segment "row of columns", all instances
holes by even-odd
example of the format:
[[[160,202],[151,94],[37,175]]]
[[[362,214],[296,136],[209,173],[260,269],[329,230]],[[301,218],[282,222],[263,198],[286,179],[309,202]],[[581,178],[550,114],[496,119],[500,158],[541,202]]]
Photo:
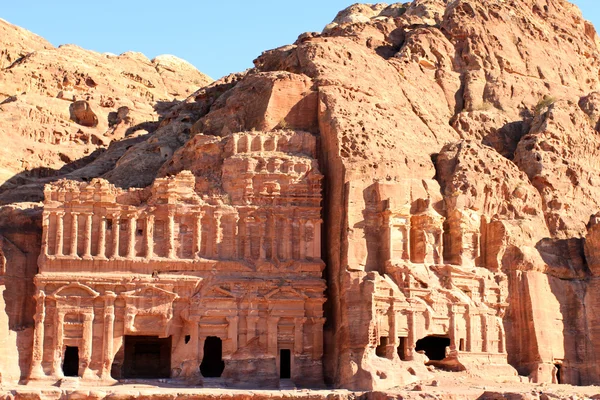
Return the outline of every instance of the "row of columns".
[[[53,348],[51,370],[51,376],[60,379],[64,377],[63,370],[63,360],[65,349],[64,340],[65,336],[64,332],[65,316],[70,313],[81,314],[83,318],[82,337],[78,341],[80,365],[83,369],[81,376],[85,378],[94,373],[89,368],[91,363],[93,340],[93,325],[95,317],[93,306],[74,309],[57,303],[52,335],[53,339],[52,348]],[[46,376],[42,366],[45,343],[46,296],[43,291],[38,290],[36,297],[37,307],[36,307],[33,349],[30,376],[30,380],[40,380]],[[114,303],[117,296],[112,291],[103,296],[105,303],[103,321],[103,347],[102,352],[103,358],[100,378],[109,380],[114,353],[113,345],[115,313]]]
[[[452,309],[452,327],[456,326],[454,322],[455,318],[463,316],[466,318],[466,334],[465,347],[464,351],[468,352],[501,353],[505,353],[503,325],[497,323],[497,316],[493,313],[473,313],[472,307],[467,306],[467,312],[463,314],[460,308]],[[458,331],[453,333],[458,337]],[[494,342],[497,346],[492,346]]]
[[[321,359],[323,352],[323,327],[326,319],[322,317],[299,317],[294,319],[294,352],[300,354],[304,352],[304,326],[309,321],[311,325],[312,335],[311,339],[312,345],[312,355],[313,359]],[[240,346],[244,346],[257,336],[257,331],[259,316],[251,310],[248,310],[250,314],[245,317],[246,329],[246,335],[240,337],[239,342],[239,316],[233,316],[226,317],[228,324],[226,337],[221,339],[227,339],[231,341],[229,349],[230,353],[235,353]],[[192,317],[186,321],[187,328],[186,329],[190,336],[190,343],[197,344],[196,351],[192,352],[191,357],[194,366],[192,369],[196,371],[203,357],[204,339],[200,338],[201,317]],[[281,317],[270,316],[267,321],[267,354],[276,357],[278,353],[278,325]]]
[[[287,260],[295,258],[293,252],[293,229],[294,221],[298,224],[299,253],[296,258],[303,260],[308,257],[321,258],[321,227],[322,220],[302,218],[294,219],[273,215],[265,217],[240,217],[236,214],[233,218],[233,244],[230,256],[234,259],[252,259],[250,241],[254,238],[249,225],[258,223],[259,235],[259,259],[282,259]],[[70,212],[70,241],[68,251],[65,255],[64,230],[64,222],[65,212],[59,211],[54,213],[56,217],[54,251],[55,256],[79,257],[79,231],[80,215],[85,215],[82,259],[89,259],[113,259],[120,258],[121,232],[121,223],[127,223],[126,235],[124,239],[127,243],[126,252],[122,257],[128,259],[137,258],[136,243],[136,232],[138,216],[130,213],[123,221],[121,214],[111,214],[110,219],[102,215],[99,222],[96,253],[92,255],[93,221],[93,213]],[[204,211],[194,213],[192,253],[196,257],[219,258],[222,254],[220,247],[224,240],[223,227],[223,214],[216,209],[212,216],[213,224],[208,234],[209,240],[204,245],[202,235]],[[178,258],[176,240],[177,235],[174,212],[169,212],[166,224],[166,257],[172,259]],[[144,249],[144,258],[155,258],[154,239],[155,215],[145,214]],[[49,255],[49,245],[48,234],[50,213],[44,217],[44,242],[45,254]],[[111,221],[111,253],[107,255],[107,221]],[[313,238],[310,242],[306,240],[306,228],[309,221],[313,227]],[[277,232],[277,219],[282,227],[282,232]],[[267,257],[266,247],[267,241],[271,251]]]

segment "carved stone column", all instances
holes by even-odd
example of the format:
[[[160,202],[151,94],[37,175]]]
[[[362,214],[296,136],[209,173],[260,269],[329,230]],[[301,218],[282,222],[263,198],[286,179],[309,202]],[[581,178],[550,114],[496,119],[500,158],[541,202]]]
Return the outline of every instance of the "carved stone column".
[[[146,250],[145,257],[149,259],[154,258],[154,230],[155,216],[152,214],[146,214],[145,241],[145,252]]]
[[[108,380],[112,379],[110,375],[114,354],[113,346],[114,334],[114,327],[115,313],[114,302],[117,297],[115,293],[108,291],[104,297],[105,302],[104,315],[103,359],[101,375],[102,379]]]
[[[38,289],[35,296],[36,302],[36,313],[34,316],[35,325],[32,358],[30,374],[29,378],[32,380],[37,380],[43,378],[45,374],[42,367],[42,363],[44,350],[44,333],[45,311],[45,293],[41,290]]]
[[[55,254],[57,256],[63,256],[64,236],[64,218],[65,212],[57,212],[56,215],[57,220],[56,223],[56,236],[55,245],[56,243]]]
[[[245,259],[245,250],[244,243],[245,245],[246,227],[245,216],[241,211],[238,215],[237,242],[236,240],[237,246],[237,251],[238,259]]]
[[[193,257],[196,258],[200,257],[202,246],[202,223],[203,213],[204,212],[200,211],[195,214],[195,221],[193,235]]]
[[[313,354],[312,356],[314,360],[322,359],[323,354],[323,329],[325,321],[325,318],[312,318],[313,350]]]
[[[475,327],[473,322],[474,316],[471,312],[471,307],[467,306],[466,314],[465,312],[466,320],[466,345],[465,350],[468,352],[472,352],[474,347],[474,338],[473,331]],[[451,319],[454,319],[454,306],[452,306],[451,315]]]
[[[119,258],[120,236],[120,214],[113,214],[112,219],[112,253],[111,258]]]
[[[490,315],[486,314],[482,314],[481,316],[482,338],[483,339],[482,344],[482,352],[486,353],[490,351],[490,339],[489,330],[492,325],[490,323]]]
[[[44,212],[43,214],[42,221],[42,243],[41,247],[42,249],[42,253],[45,257],[49,255],[49,235],[50,221],[50,217],[52,213],[48,212]]]
[[[278,325],[280,317],[269,316],[267,323],[267,354],[273,356],[277,357],[278,345]]]
[[[300,219],[299,220],[299,259],[301,260],[305,260],[306,258],[306,244],[307,246],[306,237],[306,231],[305,233],[306,225],[306,219],[302,218]]]
[[[270,259],[273,260],[278,260],[277,247],[277,243],[276,220],[276,216],[272,214],[269,214],[268,219],[268,226],[270,246],[271,250]]]
[[[284,217],[283,220],[284,225],[283,232],[283,240],[284,260],[288,260],[292,258],[292,219]]]
[[[261,260],[265,260],[266,258],[265,243],[265,238],[266,234],[265,229],[265,224],[266,220],[263,216],[259,216],[261,217],[258,217],[259,231],[259,259]]]
[[[320,259],[321,257],[321,226],[323,222],[321,219],[317,219],[319,220],[314,221],[314,225],[313,244],[314,245],[313,252],[315,258]]]
[[[98,239],[98,243],[97,256],[100,258],[105,259],[106,257],[106,217],[103,215],[100,216],[100,221]]]
[[[70,252],[70,256],[73,257],[78,257],[78,219],[79,213],[75,212],[71,212],[71,217],[72,221],[71,226],[71,233]]]
[[[245,216],[244,221],[244,234],[245,238],[244,245],[244,259],[249,260],[250,260],[252,256],[251,251],[251,232],[250,227],[248,222],[249,218]]]
[[[231,255],[232,255],[232,259],[239,259],[239,221],[240,219],[238,214],[234,215],[232,220],[233,222],[233,232],[232,245],[233,247]]]
[[[82,347],[80,351],[80,358],[81,356],[80,364],[84,367],[81,375],[84,378],[90,377],[94,374],[89,368],[91,361],[92,350],[93,342],[93,324],[94,316],[93,311],[87,312],[83,314],[84,319],[83,324],[83,328]]]
[[[222,212],[215,209],[214,214],[214,224],[215,222],[214,233],[213,244],[211,258],[219,258],[221,251],[220,247],[223,240],[223,235],[222,220],[221,222],[222,216]]]
[[[57,307],[56,312],[55,324],[54,345],[54,350],[52,368],[52,375],[58,379],[62,379],[64,376],[62,369],[63,357],[64,323],[65,313]]]
[[[250,342],[255,336],[256,338],[256,328],[259,317],[254,315],[252,315],[258,312],[255,310],[251,310],[252,314],[246,317],[247,327],[247,342]]]
[[[168,240],[167,245],[167,257],[171,259],[176,258],[175,249],[175,214],[174,210],[169,210],[168,216],[167,231],[167,236]]]
[[[405,356],[407,361],[412,361],[414,357],[414,351],[416,343],[416,335],[415,316],[415,311],[408,311],[407,316],[408,332],[406,352]]]
[[[193,318],[188,321],[190,325],[189,333],[190,331],[190,341],[192,345],[191,350],[193,362],[194,364],[192,367],[192,373],[198,374],[201,361],[200,354],[201,349],[199,347],[199,319]]]
[[[84,253],[83,258],[88,260],[92,259],[91,251],[92,245],[92,223],[93,213],[85,213],[85,226],[84,249]]]
[[[137,218],[135,214],[128,217],[128,230],[127,253],[127,259],[131,259],[135,258],[136,254],[135,248],[136,238]]]
[[[238,347],[238,322],[239,318],[237,316],[233,316],[231,317],[227,317],[228,325],[228,337],[231,341],[231,352],[234,353],[237,351]]]
[[[304,350],[304,343],[303,339],[304,331],[304,325],[307,320],[306,318],[295,318],[294,337],[294,350],[296,354],[302,354]]]
[[[397,346],[398,339],[397,324],[396,312],[394,308],[393,299],[389,311],[389,344],[396,348]]]
[[[403,245],[403,253],[402,258],[407,261],[410,260],[410,228],[409,230],[407,226],[403,227],[404,240]]]

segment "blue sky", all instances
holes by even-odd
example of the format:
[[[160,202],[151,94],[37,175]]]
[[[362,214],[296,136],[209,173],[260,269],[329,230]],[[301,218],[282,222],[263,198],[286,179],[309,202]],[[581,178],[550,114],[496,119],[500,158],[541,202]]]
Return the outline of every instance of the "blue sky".
[[[74,43],[84,48],[102,52],[120,53],[131,50],[142,52],[151,58],[161,54],[173,54],[189,61],[204,73],[216,78],[231,72],[241,71],[252,66],[252,62],[262,51],[294,42],[299,34],[306,31],[319,31],[334,18],[337,12],[357,1],[349,0],[303,0],[299,1],[279,0],[220,0],[173,0],[169,2],[152,0],[55,0],[24,0],[20,1],[3,1],[0,10],[0,17],[39,34],[55,45]],[[575,3],[581,7],[585,18],[590,20],[600,28],[600,0],[576,0]]]

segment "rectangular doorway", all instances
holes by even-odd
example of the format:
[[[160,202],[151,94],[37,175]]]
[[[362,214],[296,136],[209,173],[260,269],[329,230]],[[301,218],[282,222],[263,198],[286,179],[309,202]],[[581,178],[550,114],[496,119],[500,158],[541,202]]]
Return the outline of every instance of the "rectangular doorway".
[[[64,376],[69,377],[77,377],[79,374],[79,351],[78,347],[66,346],[62,367]]]
[[[291,379],[291,350],[287,349],[280,349],[280,379]]]
[[[170,378],[171,368],[171,337],[166,338],[162,338],[150,336],[125,336],[125,350],[123,366],[123,377],[127,379],[163,379]]]

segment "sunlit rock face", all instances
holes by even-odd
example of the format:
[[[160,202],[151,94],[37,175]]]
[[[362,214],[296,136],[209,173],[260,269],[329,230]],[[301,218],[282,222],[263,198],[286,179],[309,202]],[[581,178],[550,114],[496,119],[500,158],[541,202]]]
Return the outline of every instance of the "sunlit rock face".
[[[17,337],[0,343],[19,362],[0,366],[3,375],[55,382],[70,374],[86,382],[134,378],[170,378],[189,385],[219,384],[237,386],[323,386],[362,390],[385,390],[436,377],[437,370],[466,371],[471,376],[506,382],[600,384],[595,355],[600,348],[598,282],[599,142],[599,42],[594,28],[566,1],[417,0],[407,3],[350,6],[320,33],[302,34],[294,44],[265,52],[255,60],[255,69],[221,78],[178,102],[153,101],[160,120],[150,122],[125,103],[114,104],[116,114],[104,117],[93,103],[78,103],[76,118],[93,124],[79,129],[109,129],[110,147],[87,158],[66,152],[63,169],[8,177],[0,192],[6,205],[0,214],[8,322],[0,327],[10,333],[23,326]],[[164,57],[154,61],[160,78],[182,84],[168,69],[186,64]],[[10,289],[22,284],[28,297]],[[149,87],[146,78],[127,78]],[[40,50],[21,62],[34,62]],[[61,142],[47,144],[56,152]]]

